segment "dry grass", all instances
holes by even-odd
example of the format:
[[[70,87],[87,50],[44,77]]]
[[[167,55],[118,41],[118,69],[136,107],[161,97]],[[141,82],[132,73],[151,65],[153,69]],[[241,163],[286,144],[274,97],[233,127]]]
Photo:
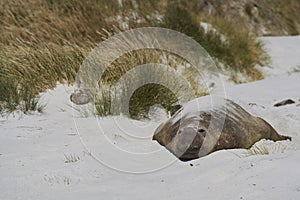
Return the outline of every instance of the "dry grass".
[[[18,83],[22,85],[26,85],[28,81],[34,83],[36,92],[44,91],[45,89],[54,87],[58,81],[62,82],[66,79],[69,83],[73,82],[77,71],[84,58],[87,53],[86,50],[75,45],[71,46],[64,46],[53,44],[39,44],[38,46],[34,46],[20,45],[16,47],[12,46],[2,46],[0,50],[0,64],[1,64],[3,73],[8,74],[15,77],[19,80]]]
[[[299,35],[300,33],[300,11],[299,13],[300,7],[300,2],[297,0],[287,0],[283,1],[279,0],[264,0],[262,5],[263,5],[261,9],[261,17],[264,19],[268,19],[270,24],[272,25],[276,25],[277,27],[275,28],[280,28],[280,26],[286,30],[290,35]],[[275,29],[272,26],[271,29]]]
[[[249,150],[248,148],[246,155],[248,156],[263,155],[274,154],[283,153],[291,148],[290,145],[291,144],[285,144],[285,142],[283,141],[276,142],[268,140],[261,140],[253,145]]]
[[[57,82],[63,82],[67,81],[70,83],[74,81],[76,73],[80,65],[84,58],[85,50],[77,46],[63,46],[52,44],[42,44],[30,46],[25,44],[17,46],[0,45],[0,64],[1,68],[0,77],[0,91],[1,95],[0,100],[0,110],[2,114],[11,112],[15,110],[20,110],[26,113],[32,110],[42,111],[44,106],[38,104],[38,99],[36,95],[40,92],[46,89],[55,87]]]
[[[184,7],[190,12],[205,20],[208,18],[220,18],[225,20],[230,23],[235,25],[235,29],[243,30],[257,36],[270,35],[298,35],[300,32],[300,4],[299,0],[288,0],[284,1],[280,0],[252,0],[242,1],[234,0],[212,1],[207,1],[191,0],[187,1],[181,0],[171,0],[172,2],[184,4]]]
[[[251,147],[247,152],[247,153],[249,156],[260,155],[266,155],[270,154],[268,147],[264,145],[255,145]]]
[[[158,9],[159,5],[159,0],[146,1],[135,0],[136,4],[129,0],[123,0],[123,7],[118,6],[117,0],[89,0],[85,1],[77,0],[2,0],[0,3],[0,19],[1,17],[0,29],[1,33],[0,38],[0,42],[6,44],[13,44],[17,41],[28,41],[33,43],[48,42],[65,45],[74,44],[85,47],[94,47],[98,42],[102,41],[101,34],[103,29],[114,31],[114,25],[123,31],[122,21],[128,23],[128,28],[132,28],[140,26],[147,26],[151,20],[151,13]],[[136,9],[136,16],[133,16],[132,9]],[[137,16],[141,19],[137,21]]]
[[[260,42],[246,32],[238,29],[234,26],[223,19],[214,17],[207,19],[207,21],[213,25],[216,31],[212,30],[206,31],[198,25],[202,20],[194,16],[185,9],[172,4],[166,9],[165,20],[163,26],[182,32],[192,37],[207,50],[210,55],[214,58],[217,63],[219,62],[225,65],[226,69],[241,73],[246,77],[249,77],[250,81],[261,80],[263,76],[260,71],[255,68],[258,65],[262,65],[269,60],[268,59],[267,55],[264,51]]]
[[[225,36],[226,40],[224,46],[225,52],[221,58],[222,62],[227,64],[227,68],[231,68],[235,71],[242,73],[246,77],[250,78],[250,81],[260,80],[263,79],[263,75],[255,66],[262,66],[268,62],[269,58],[267,54],[263,49],[263,44],[259,41],[253,36],[242,30],[236,29],[236,27],[230,23],[227,22],[222,19],[218,18],[210,18],[208,22],[213,23],[219,33]]]
[[[112,35],[125,29],[149,26],[160,26],[174,29],[183,32],[197,40],[216,60],[225,64],[229,68],[251,76],[253,80],[262,79],[261,74],[253,67],[261,62],[261,46],[243,32],[232,30],[218,21],[214,22],[220,28],[220,32],[228,36],[228,40],[225,44],[220,38],[220,35],[210,32],[206,34],[198,25],[197,16],[191,15],[186,9],[173,7],[167,0],[160,1],[156,0],[149,1],[139,0],[123,0],[123,6],[118,5],[117,0],[89,0],[85,1],[77,0],[1,0],[0,5],[0,86],[0,113],[7,113],[17,109],[27,112],[31,110],[42,110],[42,106],[38,104],[37,94],[45,89],[55,87],[58,82],[64,82],[73,83],[76,73],[85,57],[92,48],[105,39],[102,34],[105,30]],[[124,55],[113,63],[107,70],[102,78],[100,85],[103,90],[102,98],[95,103],[99,115],[106,115],[111,114],[110,105],[111,97],[115,91],[109,87],[118,81],[127,71],[140,64],[153,63],[167,64],[175,68],[181,64],[186,65],[182,59],[164,52],[153,50],[142,50]],[[135,117],[146,116],[148,110],[153,104],[162,103],[167,110],[177,101],[172,92],[165,88],[153,84],[138,89],[134,94],[130,102],[131,115]],[[188,80],[198,96],[207,94],[204,88],[191,76],[192,72],[187,70],[184,75]],[[159,14],[165,16],[160,20],[156,19]],[[182,7],[190,5],[182,2]],[[163,62],[161,57],[165,57]]]
[[[50,42],[63,45],[70,44],[76,44],[82,46],[90,46],[101,39],[98,33],[100,31],[104,28],[108,28],[108,23],[104,20],[115,12],[116,8],[112,2],[116,1],[92,0],[87,1],[73,0],[35,0],[31,1],[27,0],[3,0],[0,4],[0,8],[1,24],[0,28],[1,32],[0,41],[5,44],[12,44],[17,42],[15,41],[25,41],[39,44],[42,41]],[[109,25],[111,26],[113,22]]]

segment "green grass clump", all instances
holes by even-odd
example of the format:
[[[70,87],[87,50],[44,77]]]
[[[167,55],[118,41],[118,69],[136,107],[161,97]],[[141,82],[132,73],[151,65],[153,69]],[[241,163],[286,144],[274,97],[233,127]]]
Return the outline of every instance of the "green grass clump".
[[[16,110],[19,110],[26,114],[32,111],[35,111],[42,112],[44,108],[44,105],[39,104],[39,98],[35,95],[37,94],[30,92],[32,91],[30,87],[33,86],[28,84],[22,87],[18,82],[18,81],[15,77],[11,76],[7,76],[7,75],[0,72],[0,95],[1,93],[0,100],[0,115],[6,115]]]
[[[161,85],[157,84],[147,84],[142,86],[135,91],[131,97],[128,103],[128,110],[124,110],[123,104],[112,105],[112,98],[116,92],[114,88],[109,88],[102,90],[102,94],[97,98],[95,102],[96,114],[99,116],[103,116],[124,114],[128,114],[130,118],[137,119],[142,119],[149,118],[149,111],[152,106],[160,105],[167,111],[171,110],[171,109],[178,101],[177,97],[173,92]],[[112,107],[116,105],[118,107]],[[126,88],[123,89],[125,92]]]
[[[1,92],[0,101],[0,108],[1,114],[5,114],[4,113],[13,111],[18,107],[20,100],[18,97],[17,84],[17,82],[11,77],[10,77],[3,73],[3,71],[1,67],[0,70],[0,94]]]
[[[64,157],[65,155],[65,163],[69,164],[70,163],[74,163],[79,161],[80,159],[80,157],[74,154],[66,155],[65,153]]]
[[[154,63],[164,65],[168,65],[176,71],[179,64],[186,69],[179,75],[185,78],[189,82],[190,86],[194,92],[194,96],[187,96],[186,100],[191,100],[191,98],[202,96],[207,94],[206,90],[196,79],[195,75],[197,72],[193,71],[187,62],[183,59],[164,51],[152,49],[142,49],[144,50],[133,51],[123,55],[114,61],[111,65],[107,67],[99,82],[100,93],[102,93],[95,98],[96,114],[100,116],[127,114],[132,118],[137,119],[148,118],[149,111],[152,106],[161,105],[165,110],[169,111],[175,105],[179,103],[179,99],[183,98],[173,93],[183,90],[182,85],[177,82],[173,78],[168,76],[167,72],[153,68],[153,70],[142,72],[133,70],[137,66],[145,64]],[[119,87],[116,88],[115,86],[125,74],[129,77],[126,82]],[[176,89],[172,91],[163,85],[156,83],[162,80],[169,83],[169,85]],[[142,85],[138,82],[143,81],[143,79],[148,80],[156,80],[155,82]],[[138,86],[130,97],[128,97],[129,92],[134,86]],[[119,99],[117,106],[113,100],[113,99]]]
[[[130,100],[129,104],[129,108],[130,116],[135,119],[148,118],[148,114],[151,107],[157,105],[161,105],[164,109],[168,111],[177,103],[178,103],[178,100],[175,94],[167,88],[161,85],[157,84],[148,84],[141,87],[135,91]]]

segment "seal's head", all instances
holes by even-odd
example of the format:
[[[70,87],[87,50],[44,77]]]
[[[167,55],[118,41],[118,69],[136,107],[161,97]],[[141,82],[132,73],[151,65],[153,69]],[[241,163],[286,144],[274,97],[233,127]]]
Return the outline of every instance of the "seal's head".
[[[165,123],[160,125],[156,130],[153,137],[153,140],[157,140],[160,144],[164,146],[177,157],[181,160],[185,161],[200,157],[199,155],[201,147],[205,139],[208,134],[208,129],[210,120],[210,116],[207,112],[198,113],[194,115],[189,114],[180,118],[181,112],[177,112],[172,118]]]
[[[190,101],[179,109],[169,120],[158,127],[154,134],[153,139],[157,141],[164,146],[179,159],[185,161],[190,160],[204,156],[212,152],[218,142],[218,139],[222,131],[223,125],[225,121],[227,103],[230,102],[223,98],[207,96]]]

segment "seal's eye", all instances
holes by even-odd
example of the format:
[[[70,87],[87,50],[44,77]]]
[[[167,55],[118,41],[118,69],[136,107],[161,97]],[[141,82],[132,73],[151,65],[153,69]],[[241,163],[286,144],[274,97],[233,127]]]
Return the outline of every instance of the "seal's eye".
[[[181,133],[182,135],[182,130],[180,130],[176,133],[180,135]]]
[[[206,134],[206,131],[203,129],[198,129],[198,133],[204,136],[205,138]]]

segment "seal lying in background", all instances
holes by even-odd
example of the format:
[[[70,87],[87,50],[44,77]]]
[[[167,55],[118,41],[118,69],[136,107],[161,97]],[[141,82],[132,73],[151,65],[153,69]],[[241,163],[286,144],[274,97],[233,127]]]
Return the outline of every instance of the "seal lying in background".
[[[156,130],[152,139],[157,141],[182,161],[186,161],[202,157],[215,151],[223,149],[244,148],[248,149],[255,143],[262,139],[267,139],[275,141],[286,140],[291,140],[291,137],[279,135],[273,127],[261,118],[253,116],[237,104],[230,100],[224,99],[213,105],[211,105],[211,98],[207,97],[204,97],[194,100],[179,110],[166,122],[160,125]]]

